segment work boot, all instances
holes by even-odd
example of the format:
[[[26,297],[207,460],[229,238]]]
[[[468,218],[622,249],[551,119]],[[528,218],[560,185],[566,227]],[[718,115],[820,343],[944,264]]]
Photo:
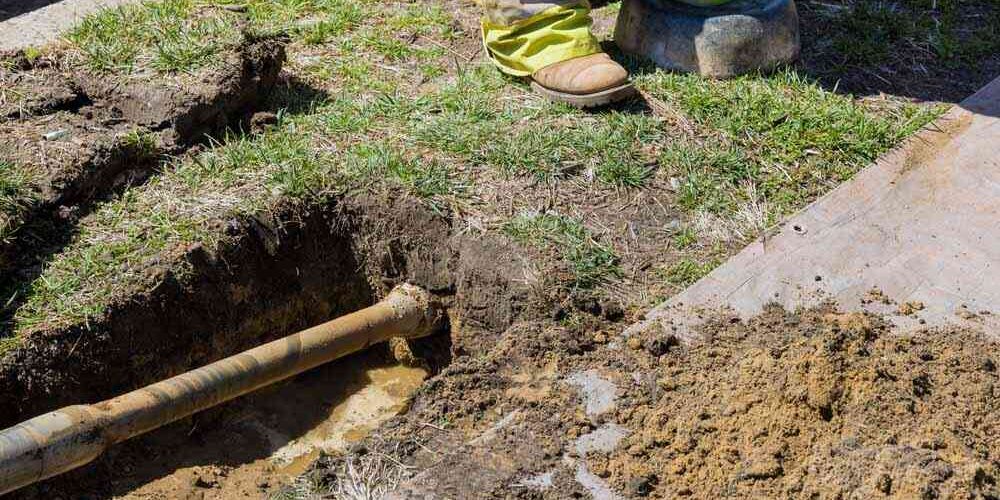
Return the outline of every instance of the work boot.
[[[629,80],[627,71],[605,53],[597,53],[552,64],[537,71],[531,75],[533,90],[550,100],[569,104],[577,107],[586,108],[604,105],[630,97],[636,92]]]
[[[602,52],[600,43],[593,34],[589,3],[585,0],[475,0],[486,10],[481,24],[484,44],[493,63],[503,72],[513,76],[531,78],[533,90],[549,99],[580,107],[598,106],[626,98],[634,93],[626,71]]]

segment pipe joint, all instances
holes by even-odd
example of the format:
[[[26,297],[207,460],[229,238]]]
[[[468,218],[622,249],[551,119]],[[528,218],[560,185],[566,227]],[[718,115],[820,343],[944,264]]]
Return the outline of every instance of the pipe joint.
[[[420,287],[410,284],[403,284],[394,288],[383,302],[393,309],[395,316],[400,319],[408,318],[414,320],[412,327],[406,328],[399,332],[399,337],[409,339],[416,339],[431,335],[444,325],[446,316],[443,304],[436,296]],[[414,310],[420,313],[414,315]]]

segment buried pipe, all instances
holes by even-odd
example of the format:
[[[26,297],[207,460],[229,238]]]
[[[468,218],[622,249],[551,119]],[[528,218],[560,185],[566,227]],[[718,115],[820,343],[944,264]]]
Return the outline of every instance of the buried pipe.
[[[113,445],[255,390],[394,337],[417,338],[429,335],[440,325],[444,314],[429,293],[413,285],[403,285],[396,288],[383,300],[372,306],[194,370],[94,405],[70,406],[29,420],[0,432],[0,495],[87,464]]]

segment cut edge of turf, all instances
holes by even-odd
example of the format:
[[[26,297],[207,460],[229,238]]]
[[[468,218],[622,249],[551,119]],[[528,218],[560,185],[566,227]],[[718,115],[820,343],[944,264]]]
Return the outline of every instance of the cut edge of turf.
[[[475,169],[486,167],[507,176],[535,177],[545,184],[556,185],[567,177],[593,176],[608,190],[639,189],[652,179],[678,171],[658,150],[677,140],[664,117],[627,111],[595,116],[530,99],[518,104],[505,93],[522,90],[483,63],[457,73],[435,76],[430,94],[410,96],[390,78],[386,88],[372,88],[331,111],[314,108],[303,117],[291,117],[259,137],[238,136],[176,169],[176,176],[156,179],[147,192],[156,191],[158,183],[171,182],[178,190],[166,189],[161,202],[176,211],[126,205],[146,195],[134,190],[104,208],[104,215],[83,226],[76,244],[50,264],[24,308],[17,313],[16,335],[88,321],[108,306],[98,297],[112,294],[80,289],[80,280],[62,279],[102,259],[102,252],[110,252],[114,264],[125,258],[125,266],[93,275],[113,278],[100,283],[138,276],[155,254],[131,253],[136,247],[164,250],[169,245],[218,244],[222,237],[214,231],[232,217],[253,217],[284,199],[313,204],[353,189],[371,189],[385,182],[405,189],[440,209],[476,202]],[[866,108],[849,97],[832,95],[788,70],[771,76],[750,76],[732,81],[710,82],[689,76],[658,73],[638,77],[638,85],[683,112],[705,132],[734,148],[747,148],[749,160],[738,160],[736,170],[758,169],[783,174],[775,158],[809,162],[817,154],[798,144],[792,152],[774,145],[780,137],[842,115],[864,135],[871,120],[893,121],[866,115]],[[836,184],[824,178],[789,202],[774,198],[767,183],[744,183],[746,175],[721,172],[728,180],[726,209],[718,212],[696,198],[686,210],[696,229],[717,224],[719,218],[747,215],[750,229],[731,231],[740,242]],[[576,270],[576,288],[600,286],[621,276],[612,243],[595,243],[591,237],[568,241],[561,257]],[[474,140],[499,123],[517,128],[530,141],[555,131],[560,139],[581,147],[555,148],[550,167],[507,168],[490,158],[531,158],[517,141],[493,143]],[[415,51],[399,54],[389,45],[374,43],[373,38],[387,34],[364,23],[350,26],[337,41],[327,41],[337,51],[359,47],[372,52],[372,60],[396,60],[396,64],[425,64],[430,53]],[[857,149],[832,157],[821,173],[845,179],[895,144],[884,138],[886,129],[907,130],[934,113],[922,114],[902,127],[875,126],[881,138],[870,151],[862,136]],[[383,79],[395,70],[366,65],[363,73],[347,74],[357,82]],[[112,219],[130,213],[158,214],[154,217],[117,227]],[[225,155],[259,168],[249,171],[218,166]],[[679,143],[703,148],[704,138],[698,132],[692,137],[682,135]],[[319,143],[294,145],[294,134],[317,135]],[[449,134],[427,135],[439,122],[451,119]],[[795,111],[771,117],[769,107],[781,102]],[[386,141],[375,146],[358,146],[359,138],[373,135]],[[749,138],[733,133],[734,123],[748,124]],[[299,152],[286,155],[271,150],[281,142]],[[744,96],[748,104],[725,111],[724,105]],[[341,60],[329,58],[333,74],[343,76]],[[815,103],[825,104],[827,115],[810,111]],[[199,188],[209,203],[194,202]],[[845,171],[827,167],[847,163]],[[757,151],[761,143],[776,150]],[[336,97],[319,106],[337,105]],[[805,95],[803,102],[794,102],[795,95]],[[517,221],[501,222],[501,230]],[[435,51],[436,57],[452,57]]]

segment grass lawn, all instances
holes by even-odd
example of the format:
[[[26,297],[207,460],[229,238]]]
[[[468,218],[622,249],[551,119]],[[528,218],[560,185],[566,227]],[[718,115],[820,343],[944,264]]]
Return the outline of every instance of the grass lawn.
[[[6,160],[0,158],[0,244],[8,242],[22,221],[29,204],[37,195],[33,188],[33,178],[31,169],[21,168]]]
[[[377,194],[388,188],[405,190],[473,232],[502,232],[537,257],[542,276],[569,294],[613,298],[630,311],[642,310],[700,278],[760,233],[845,180],[942,112],[944,107],[891,97],[860,98],[832,91],[794,68],[720,82],[665,72],[628,60],[644,98],[617,108],[588,112],[542,101],[521,82],[504,77],[484,61],[472,11],[444,1],[411,3],[337,0],[249,1],[240,9],[225,9],[208,2],[169,0],[113,10],[89,19],[67,36],[83,64],[96,70],[126,76],[152,72],[185,72],[210,63],[218,45],[232,42],[238,29],[287,31],[293,38],[287,70],[316,91],[306,101],[290,87],[274,96],[275,106],[287,108],[266,132],[255,134],[234,131],[201,153],[173,160],[159,176],[106,203],[81,222],[75,240],[46,264],[40,276],[21,290],[28,295],[1,336],[16,337],[43,330],[88,323],[110,305],[153,286],[145,270],[161,257],[199,242],[211,249],[225,240],[225,220],[273,213],[277,207],[322,205],[349,191]],[[852,9],[842,21],[849,27],[866,18]],[[0,204],[19,188],[0,184]],[[616,3],[595,12],[600,19],[614,15]],[[184,263],[178,258],[176,272],[183,277]]]

